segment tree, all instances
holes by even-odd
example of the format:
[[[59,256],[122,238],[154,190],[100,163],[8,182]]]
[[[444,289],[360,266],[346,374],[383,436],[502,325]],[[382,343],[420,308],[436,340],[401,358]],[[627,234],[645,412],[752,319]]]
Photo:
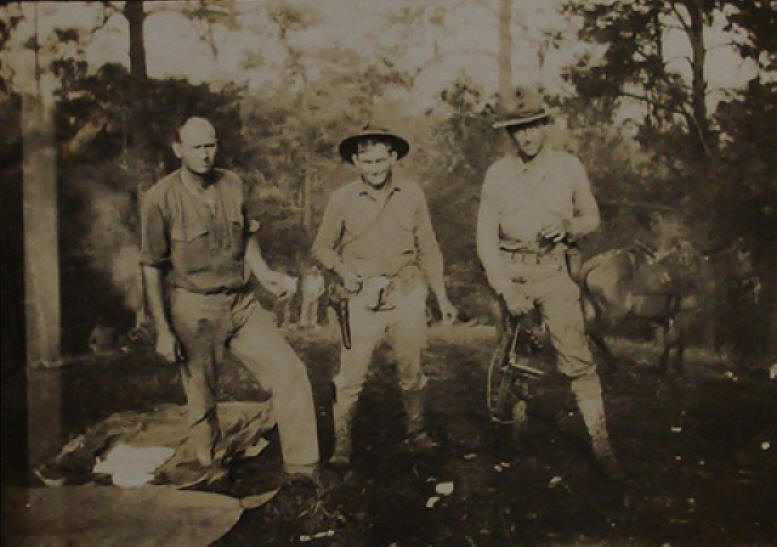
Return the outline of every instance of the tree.
[[[597,62],[590,58],[584,60],[570,71],[569,77],[579,94],[586,97],[626,98],[638,101],[645,107],[646,113],[642,126],[645,140],[674,128],[682,130],[698,161],[710,161],[718,150],[706,106],[707,88],[704,66],[706,56],[705,31],[711,23],[716,4],[714,0],[617,0],[610,1],[568,2],[564,8],[567,13],[581,17],[583,22],[578,36],[586,41],[601,45],[605,48],[601,61]],[[679,30],[685,37],[692,54],[687,59],[690,69],[690,82],[679,72],[671,67],[664,41],[669,30]]]

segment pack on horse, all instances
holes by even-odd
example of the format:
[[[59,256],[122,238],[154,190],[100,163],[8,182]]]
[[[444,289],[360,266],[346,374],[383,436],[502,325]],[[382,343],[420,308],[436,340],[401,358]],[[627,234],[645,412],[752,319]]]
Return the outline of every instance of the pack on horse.
[[[677,239],[669,246],[655,250],[648,245],[637,241],[632,247],[613,249],[592,257],[583,264],[577,277],[581,288],[582,303],[588,334],[601,351],[607,364],[611,369],[615,369],[615,359],[604,338],[605,333],[620,325],[629,317],[635,317],[662,328],[663,334],[663,351],[658,367],[662,374],[666,372],[671,352],[675,350],[673,365],[677,372],[682,372],[682,358],[685,347],[689,313],[698,308],[699,302],[698,294],[703,288],[702,278],[703,258],[688,241]]]

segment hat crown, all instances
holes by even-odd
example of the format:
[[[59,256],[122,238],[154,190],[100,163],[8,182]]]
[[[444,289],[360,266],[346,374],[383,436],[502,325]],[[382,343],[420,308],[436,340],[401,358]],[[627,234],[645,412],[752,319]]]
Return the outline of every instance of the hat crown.
[[[382,121],[370,120],[361,126],[361,131],[364,132],[390,133],[391,132],[388,127],[388,124]]]
[[[360,130],[356,133],[349,136],[342,141],[339,146],[339,151],[343,160],[350,163],[352,155],[357,151],[358,142],[365,139],[376,138],[390,142],[399,159],[405,156],[409,150],[409,145],[407,141],[389,129],[390,124],[386,124],[380,120],[372,120],[367,123],[362,125]]]
[[[545,104],[543,98],[537,90],[521,87],[520,86],[515,89],[514,98],[515,111],[521,113],[530,113],[541,112],[545,110]]]
[[[517,86],[513,94],[507,97],[502,106],[501,113],[492,127],[497,128],[526,125],[528,124],[550,119],[552,114],[548,111],[543,98],[539,91],[534,89]]]

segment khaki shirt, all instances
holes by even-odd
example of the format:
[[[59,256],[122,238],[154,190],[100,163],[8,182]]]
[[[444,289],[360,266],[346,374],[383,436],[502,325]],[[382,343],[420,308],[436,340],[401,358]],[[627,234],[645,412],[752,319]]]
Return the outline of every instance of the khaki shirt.
[[[505,250],[541,254],[539,232],[545,226],[552,223],[561,224],[572,238],[594,231],[599,225],[600,220],[598,207],[591,191],[588,178],[580,161],[572,155],[564,152],[545,148],[531,161],[525,164],[519,156],[506,157],[497,161],[488,169],[482,189],[477,226],[477,250],[490,282],[498,291],[507,278],[500,250]]]
[[[175,286],[199,293],[207,293],[242,289],[246,284],[244,257],[247,235],[258,228],[256,192],[259,186],[248,187],[231,171],[216,169],[214,173],[217,179],[207,191],[184,180],[179,169],[162,179],[144,194],[141,210],[141,264],[172,269],[172,281]]]
[[[421,188],[416,182],[394,179],[385,193],[376,191],[361,180],[353,181],[335,191],[329,199],[312,251],[314,256],[328,269],[337,271],[344,265],[354,272],[360,272],[367,277],[382,275],[393,276],[409,265],[418,264],[433,288],[443,286],[443,259],[433,230],[425,197]]]

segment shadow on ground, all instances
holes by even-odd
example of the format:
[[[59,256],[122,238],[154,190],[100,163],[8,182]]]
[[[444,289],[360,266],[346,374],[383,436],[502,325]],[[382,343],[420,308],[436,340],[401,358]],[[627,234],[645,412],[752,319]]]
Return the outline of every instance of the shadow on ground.
[[[614,446],[630,478],[621,485],[609,484],[597,474],[589,459],[583,426],[563,378],[552,372],[535,386],[528,430],[521,432],[489,421],[484,402],[486,365],[493,342],[491,331],[469,331],[465,328],[433,335],[423,361],[430,379],[428,424],[443,445],[433,457],[416,455],[403,445],[403,413],[390,352],[379,349],[371,375],[360,400],[354,431],[354,466],[311,504],[291,507],[272,503],[257,510],[248,510],[218,545],[286,544],[306,534],[331,530],[335,535],[313,542],[343,545],[510,545],[532,543],[685,544],[774,543],[777,539],[774,510],[777,505],[777,383],[761,375],[734,375],[724,363],[693,359],[684,377],[659,378],[649,366],[631,364],[604,378],[605,396]],[[149,409],[163,402],[184,402],[175,369],[145,353],[71,366],[59,371],[35,371],[29,382],[43,390],[61,386],[61,437],[66,439],[113,412],[126,409]],[[309,367],[319,418],[319,435],[324,458],[332,451],[331,380],[338,350],[331,338],[294,334],[291,339]],[[218,490],[237,496],[259,493],[279,483],[280,457],[276,435],[271,446],[260,458],[240,464]],[[231,365],[220,376],[222,398],[262,398],[267,397],[243,369]],[[425,507],[438,482],[453,481],[455,490],[430,509]],[[652,359],[652,352],[627,344],[619,352],[633,364]],[[551,355],[538,358],[540,367],[553,371]],[[36,450],[39,458],[57,447]]]

